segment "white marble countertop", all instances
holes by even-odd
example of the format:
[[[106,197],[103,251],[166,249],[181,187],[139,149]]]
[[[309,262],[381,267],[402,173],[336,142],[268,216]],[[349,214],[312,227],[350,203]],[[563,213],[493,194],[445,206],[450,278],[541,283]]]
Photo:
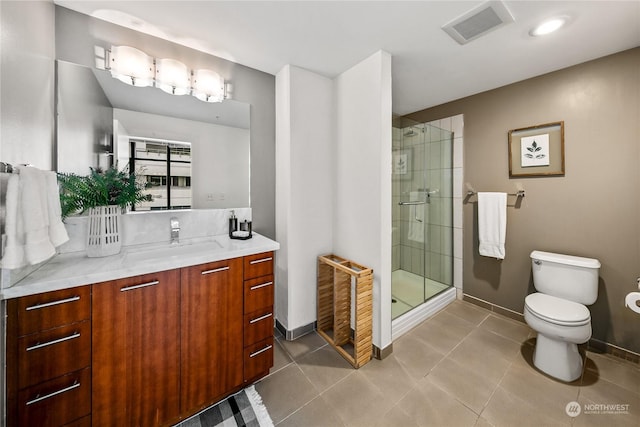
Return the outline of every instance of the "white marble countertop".
[[[253,232],[253,238],[246,240],[232,240],[226,235],[210,236],[181,240],[179,244],[159,243],[125,246],[119,254],[106,257],[88,258],[85,251],[57,255],[39,268],[11,287],[0,290],[1,300],[96,283],[201,264],[277,250],[281,247],[279,243]]]

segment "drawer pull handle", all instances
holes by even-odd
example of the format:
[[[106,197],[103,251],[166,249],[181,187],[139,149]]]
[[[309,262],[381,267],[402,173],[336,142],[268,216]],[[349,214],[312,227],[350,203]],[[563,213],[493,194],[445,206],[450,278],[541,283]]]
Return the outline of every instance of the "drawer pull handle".
[[[265,258],[257,260],[250,261],[250,264],[256,264],[264,262],[270,261],[274,258],[271,257],[267,257],[269,258]]]
[[[225,266],[225,267],[218,268],[204,271],[201,272],[201,275],[203,275],[220,272],[223,271],[229,270],[230,268],[229,266]]]
[[[248,323],[252,324],[261,321],[270,317],[272,317],[272,313],[268,313],[268,314],[262,316],[255,319],[250,320],[250,322]]]
[[[51,302],[47,303],[33,305],[26,308],[26,311],[28,311],[40,309],[57,305],[76,301],[80,300],[80,296],[75,296],[70,298],[69,298]]]
[[[250,354],[249,357],[252,358],[266,351],[267,351],[272,348],[272,345],[268,345],[268,346],[262,349]]]
[[[47,342],[43,343],[39,343],[35,345],[26,348],[26,351],[30,351],[45,347],[63,342],[81,337],[79,332],[74,332],[72,335],[61,338]]]
[[[269,286],[273,284],[273,282],[268,282],[250,287],[250,290],[255,290],[264,287]]]
[[[30,405],[55,396],[72,390],[76,388],[80,387],[80,383],[76,381],[75,383],[70,386],[54,392],[34,399],[27,402],[26,401],[26,405]]]
[[[146,287],[152,286],[156,285],[160,283],[158,280],[155,280],[150,282],[137,285],[130,286],[121,288],[120,291],[123,292],[141,288]]]

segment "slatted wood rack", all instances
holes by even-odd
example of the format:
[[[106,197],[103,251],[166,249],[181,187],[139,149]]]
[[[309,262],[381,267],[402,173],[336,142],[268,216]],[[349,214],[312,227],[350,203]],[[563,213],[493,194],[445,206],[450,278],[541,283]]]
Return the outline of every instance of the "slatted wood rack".
[[[373,270],[349,260],[331,254],[318,257],[317,278],[317,332],[340,354],[357,369],[370,361],[372,354],[372,311],[373,289]],[[351,331],[352,300],[352,293],[354,301],[353,308],[354,323],[353,336]]]

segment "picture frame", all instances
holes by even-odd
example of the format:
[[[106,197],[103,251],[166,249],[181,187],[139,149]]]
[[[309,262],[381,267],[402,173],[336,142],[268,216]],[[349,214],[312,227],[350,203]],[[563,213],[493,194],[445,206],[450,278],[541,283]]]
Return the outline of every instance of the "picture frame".
[[[564,141],[564,122],[560,121],[523,128],[510,130],[508,134],[509,168],[509,177],[565,176]]]
[[[413,165],[413,148],[406,148],[402,149],[393,150],[392,162],[392,175],[393,179],[406,180],[412,179]]]

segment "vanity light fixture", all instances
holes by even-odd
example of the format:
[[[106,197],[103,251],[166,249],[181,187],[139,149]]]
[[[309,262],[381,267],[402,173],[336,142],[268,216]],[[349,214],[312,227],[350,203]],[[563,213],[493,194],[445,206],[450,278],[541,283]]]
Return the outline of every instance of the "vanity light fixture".
[[[217,73],[213,71],[204,69],[193,70],[192,82],[193,80],[193,95],[202,101],[209,102],[221,102],[225,97],[225,88],[224,79]]]
[[[562,27],[567,21],[567,17],[557,17],[545,21],[533,28],[529,33],[531,36],[535,37],[549,34],[556,31]]]
[[[177,95],[184,95],[190,93],[190,73],[186,65],[179,61],[172,59],[156,59],[156,77],[155,81],[156,87],[170,94]]]
[[[205,69],[189,70],[187,66],[181,62],[170,58],[156,59],[135,48],[127,46],[112,46],[110,51],[107,51],[107,63],[112,76],[129,85],[141,87],[154,86],[170,94],[177,95],[183,95],[190,94],[205,102],[222,102],[226,97],[226,85],[224,79],[216,72]]]
[[[154,59],[141,51],[132,47],[126,46],[112,46],[108,62],[110,71],[112,76],[125,83],[134,86],[141,87],[152,86],[154,81]]]

